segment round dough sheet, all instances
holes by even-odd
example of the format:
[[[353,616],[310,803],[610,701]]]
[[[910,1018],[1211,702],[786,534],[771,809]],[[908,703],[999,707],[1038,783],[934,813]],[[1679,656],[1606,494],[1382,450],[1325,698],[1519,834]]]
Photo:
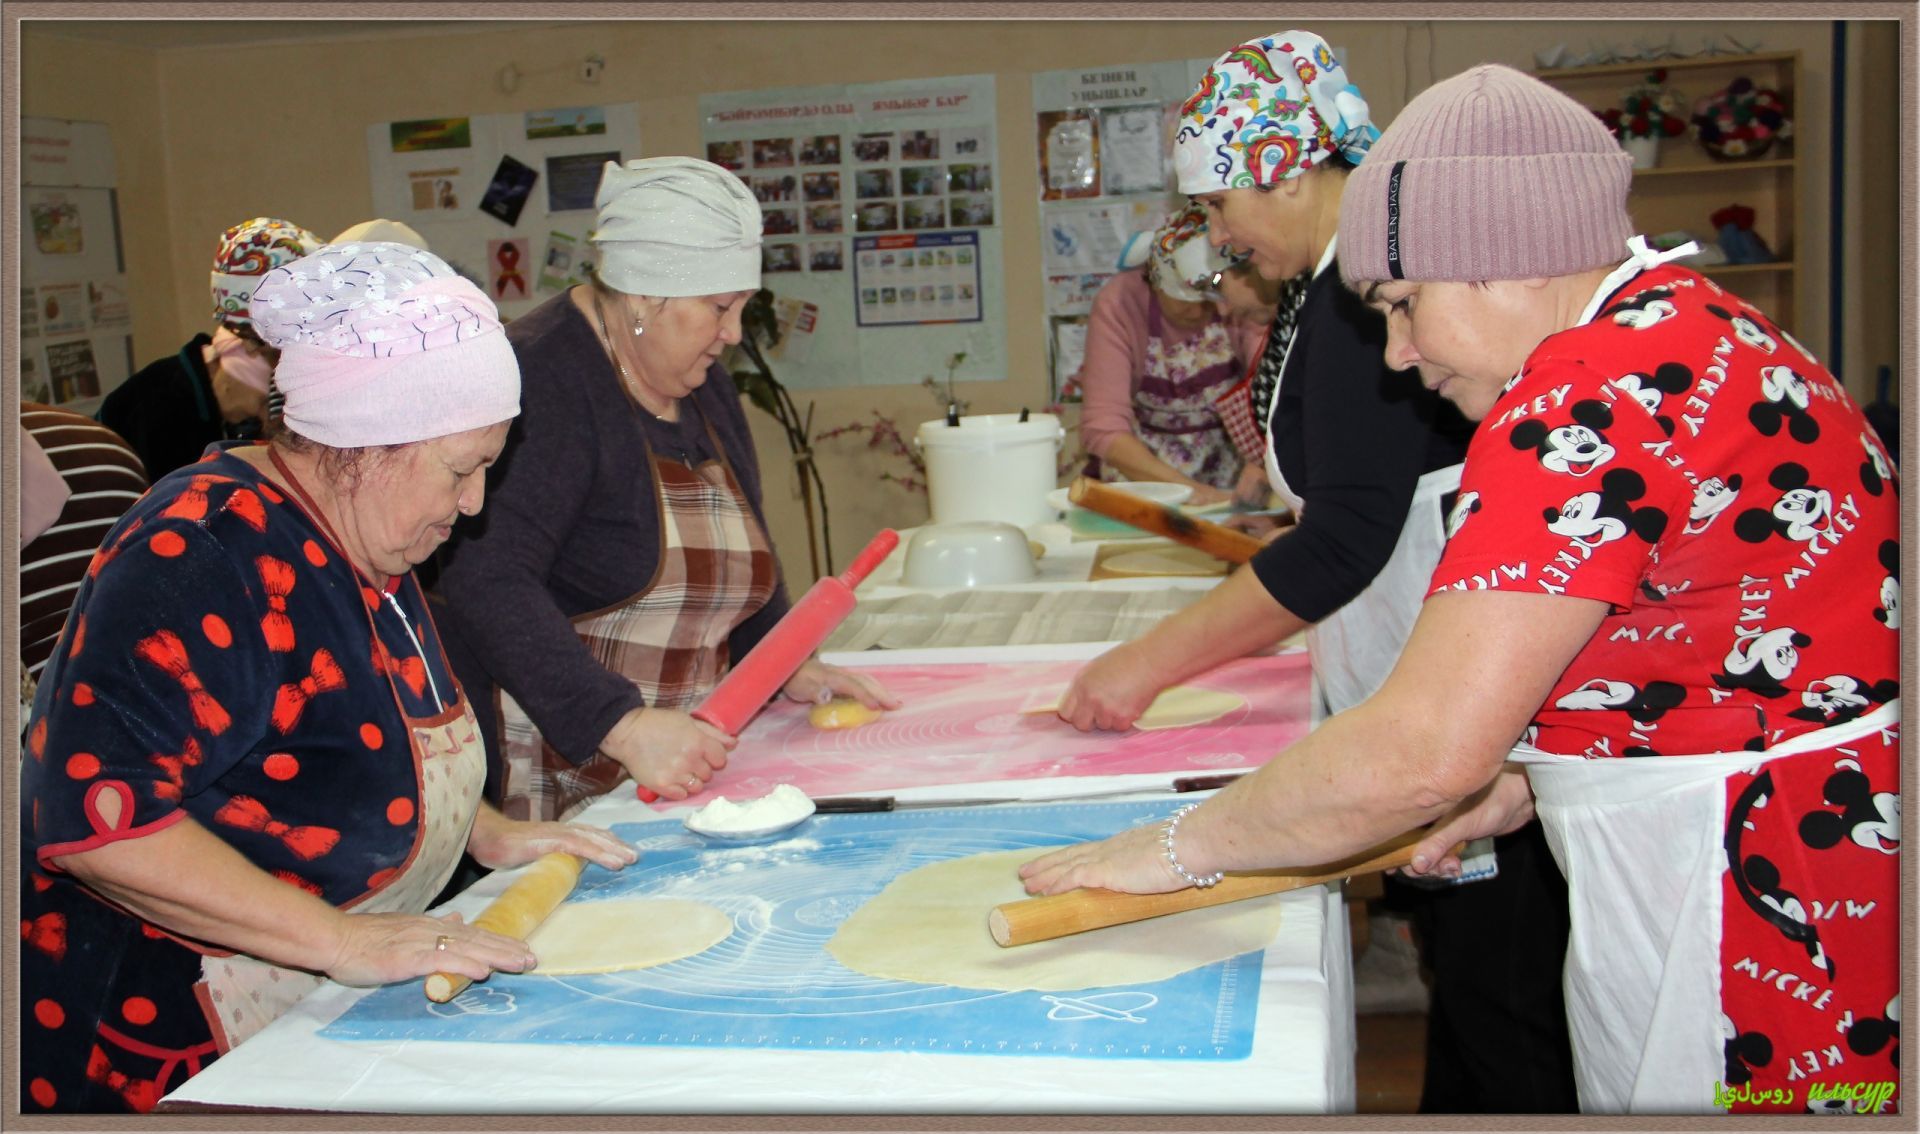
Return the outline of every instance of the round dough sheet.
[[[1162,691],[1136,721],[1133,727],[1144,730],[1166,729],[1192,726],[1210,722],[1248,705],[1245,699],[1233,693],[1194,686],[1176,685]]]
[[[1268,945],[1279,929],[1281,895],[1254,898],[1006,949],[993,942],[986,923],[995,905],[1028,897],[1018,880],[1017,867],[1048,852],[1046,847],[987,853],[929,864],[903,874],[844,921],[826,948],[844,967],[872,976],[928,984],[1006,991],[1040,990],[1051,991],[1152,983]]]
[[[526,940],[539,961],[534,973],[553,976],[601,973],[648,968],[697,954],[727,938],[735,928],[730,915],[706,903],[667,899],[612,899],[560,905]]]
[[[1100,562],[1101,569],[1110,574],[1141,576],[1213,576],[1227,574],[1228,564],[1195,548],[1180,546],[1163,548],[1146,548],[1121,552],[1109,556]]]

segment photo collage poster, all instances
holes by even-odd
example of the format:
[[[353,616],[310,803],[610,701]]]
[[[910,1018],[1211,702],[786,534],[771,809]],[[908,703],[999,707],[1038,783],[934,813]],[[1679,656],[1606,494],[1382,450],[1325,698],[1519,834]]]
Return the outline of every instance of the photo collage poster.
[[[522,315],[561,291],[592,279],[593,257],[588,237],[596,218],[594,199],[605,165],[641,156],[636,102],[537,109],[463,117],[395,121],[368,126],[366,135],[375,215],[404,222],[420,232],[434,252],[485,291],[507,320]]]
[[[704,157],[736,173],[761,204],[763,286],[775,293],[783,340],[770,356],[782,381],[799,387],[915,383],[928,373],[944,374],[948,357],[968,354],[957,378],[1004,378],[998,270],[1001,235],[992,76],[952,76],[898,82],[724,93],[700,97]],[[924,334],[879,338],[872,332],[919,327]]]
[[[1120,252],[1134,232],[1154,229],[1183,199],[1172,190],[1170,144],[1177,110],[1202,78],[1211,60],[1189,60],[1040,72],[1033,79],[1036,132],[1051,389],[1055,402],[1078,402],[1081,395],[1072,380],[1084,355],[1086,320],[1097,292],[1119,269]]]
[[[133,373],[132,309],[120,236],[115,162],[110,131],[105,124],[36,117],[21,118],[20,306],[17,310],[20,351],[20,398],[91,415],[103,397]]]

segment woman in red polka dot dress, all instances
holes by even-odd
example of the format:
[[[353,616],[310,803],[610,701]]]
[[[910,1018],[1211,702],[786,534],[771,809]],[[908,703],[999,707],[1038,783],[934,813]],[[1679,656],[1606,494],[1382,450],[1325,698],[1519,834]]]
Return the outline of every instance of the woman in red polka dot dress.
[[[435,257],[397,244],[339,244],[273,271],[255,293],[254,324],[281,352],[287,431],[268,446],[230,446],[159,481],[103,541],[38,690],[22,771],[22,1111],[143,1111],[327,978],[365,986],[446,971],[478,978],[535,964],[524,942],[422,914],[467,851],[487,866],[512,866],[563,849],[615,870],[636,856],[608,832],[572,824],[511,822],[480,803],[485,759],[463,694],[449,671],[421,590],[409,572],[482,504],[485,476],[519,407],[519,372],[489,300]]]

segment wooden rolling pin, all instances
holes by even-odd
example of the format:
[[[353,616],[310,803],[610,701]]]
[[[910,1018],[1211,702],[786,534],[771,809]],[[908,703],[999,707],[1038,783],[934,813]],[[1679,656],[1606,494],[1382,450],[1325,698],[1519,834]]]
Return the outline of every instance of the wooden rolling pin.
[[[523,940],[571,894],[585,861],[569,852],[554,852],[543,856],[532,864],[470,923],[474,926]],[[470,985],[472,978],[437,971],[425,979],[425,995],[434,1003],[447,1003]]]
[[[1130,894],[1101,889],[1078,889],[1060,894],[1008,902],[992,908],[988,920],[989,931],[999,946],[1012,947],[1166,915],[1290,890],[1407,865],[1418,841],[1428,830],[1413,830],[1350,858],[1335,863],[1273,871],[1231,872],[1212,888],[1189,888],[1164,894]]]
[[[1074,504],[1139,529],[1161,535],[1235,565],[1245,563],[1264,546],[1263,541],[1219,524],[1191,516],[1172,506],[1164,505],[1084,477],[1076,479],[1068,490],[1069,500]]]

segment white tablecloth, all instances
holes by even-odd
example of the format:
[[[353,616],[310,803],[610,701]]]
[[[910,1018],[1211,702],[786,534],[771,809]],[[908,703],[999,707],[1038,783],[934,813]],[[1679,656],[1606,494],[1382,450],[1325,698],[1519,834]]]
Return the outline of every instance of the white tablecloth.
[[[852,1052],[486,1043],[337,1041],[316,1034],[367,991],[327,984],[250,1040],[166,1097],[168,1111],[220,1107],[404,1113],[1351,1113],[1355,1100],[1351,969],[1346,917],[1336,888],[1321,886],[1284,895],[1281,928],[1264,955],[1252,1052],[1247,1060],[1167,1061],[949,1055],[918,1052]],[[585,821],[609,824],[660,817],[617,790],[582,814]],[[511,874],[495,874],[447,906],[472,917],[511,880]]]

